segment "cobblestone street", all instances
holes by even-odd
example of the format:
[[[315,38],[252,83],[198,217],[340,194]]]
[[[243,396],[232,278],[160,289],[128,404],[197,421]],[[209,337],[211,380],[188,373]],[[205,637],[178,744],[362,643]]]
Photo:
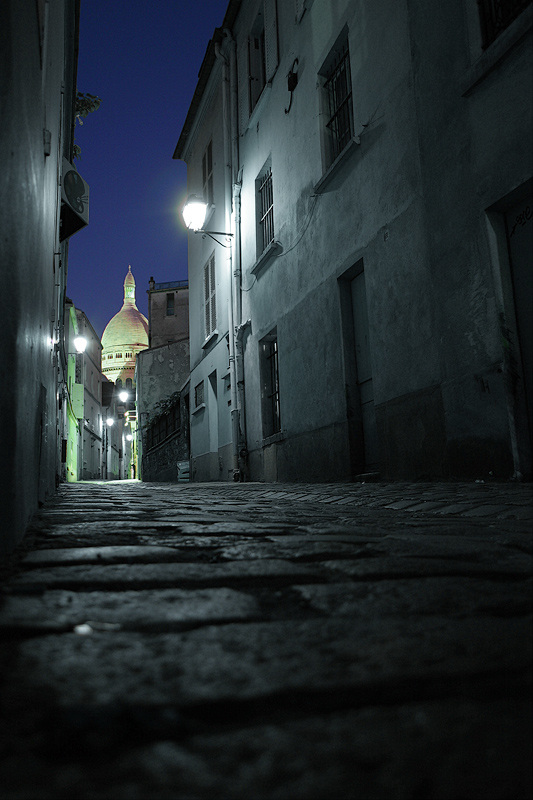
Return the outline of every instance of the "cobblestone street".
[[[181,798],[244,800],[348,800],[508,800],[531,798],[531,531],[533,515],[531,485],[489,483],[425,484],[149,484],[124,482],[63,484],[56,498],[41,510],[10,569],[6,571],[0,609],[2,700],[0,785],[2,800],[173,800]]]

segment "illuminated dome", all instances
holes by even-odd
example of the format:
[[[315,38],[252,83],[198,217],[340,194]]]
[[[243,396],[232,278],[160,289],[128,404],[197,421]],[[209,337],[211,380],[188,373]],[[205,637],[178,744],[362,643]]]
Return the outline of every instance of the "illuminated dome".
[[[124,283],[124,301],[121,309],[110,321],[102,334],[102,372],[111,381],[115,383],[119,380],[124,384],[134,379],[135,363],[136,354],[140,351],[148,348],[148,322],[146,318],[137,308],[135,301],[135,282],[130,265]]]

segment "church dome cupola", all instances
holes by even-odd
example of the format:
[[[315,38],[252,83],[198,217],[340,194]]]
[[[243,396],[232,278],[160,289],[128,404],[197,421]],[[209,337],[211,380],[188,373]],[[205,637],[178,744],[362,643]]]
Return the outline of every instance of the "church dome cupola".
[[[122,308],[108,323],[102,335],[102,372],[110,380],[114,382],[118,380],[124,382],[129,379],[134,380],[135,364],[135,359],[138,352],[148,348],[148,320],[137,308],[135,301],[135,280],[130,265],[124,281],[124,299]]]

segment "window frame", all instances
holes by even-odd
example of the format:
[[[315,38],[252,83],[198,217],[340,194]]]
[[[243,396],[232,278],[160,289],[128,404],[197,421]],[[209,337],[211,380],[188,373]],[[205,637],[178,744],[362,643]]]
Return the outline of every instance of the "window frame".
[[[273,182],[271,161],[269,160],[264,166],[256,180],[256,212],[257,244],[256,248],[258,257],[263,253],[275,239]]]
[[[260,350],[260,362],[263,440],[281,434],[282,430],[280,400],[279,363],[279,352],[277,330],[275,329],[259,342]]]
[[[202,179],[203,199],[209,206],[214,206],[213,163],[213,155],[212,138],[206,147],[202,156]]]
[[[349,41],[347,27],[341,33],[331,50],[319,73],[320,82],[322,90],[322,107],[323,115],[326,120],[322,131],[324,146],[324,167],[326,171],[334,163],[353,141],[355,135],[353,101],[353,87],[352,83]]]
[[[203,270],[203,297],[204,339],[207,340],[215,334],[217,330],[216,288],[216,278],[215,253],[213,252],[205,264]]]

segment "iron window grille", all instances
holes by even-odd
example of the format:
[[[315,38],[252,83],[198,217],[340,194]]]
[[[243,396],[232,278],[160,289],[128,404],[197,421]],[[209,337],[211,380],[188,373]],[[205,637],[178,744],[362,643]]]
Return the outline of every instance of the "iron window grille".
[[[329,133],[330,146],[329,163],[332,163],[348,144],[353,137],[353,111],[352,88],[348,43],[345,41],[329,68],[325,77],[324,87],[328,102],[328,119],[326,126]]]
[[[204,304],[205,336],[206,340],[216,329],[216,297],[215,274],[215,259],[214,253],[204,267]]]
[[[181,420],[179,400],[168,411],[149,424],[146,431],[146,449],[149,450],[155,447],[176,432],[180,432]]]
[[[482,48],[485,49],[497,38],[533,0],[478,0],[482,40]]]
[[[166,316],[170,316],[174,315],[174,293],[167,293],[166,298]]]
[[[274,239],[274,217],[273,198],[272,171],[269,167],[260,180],[258,189],[259,201],[259,215],[260,245],[261,243],[260,253],[263,252]]]

